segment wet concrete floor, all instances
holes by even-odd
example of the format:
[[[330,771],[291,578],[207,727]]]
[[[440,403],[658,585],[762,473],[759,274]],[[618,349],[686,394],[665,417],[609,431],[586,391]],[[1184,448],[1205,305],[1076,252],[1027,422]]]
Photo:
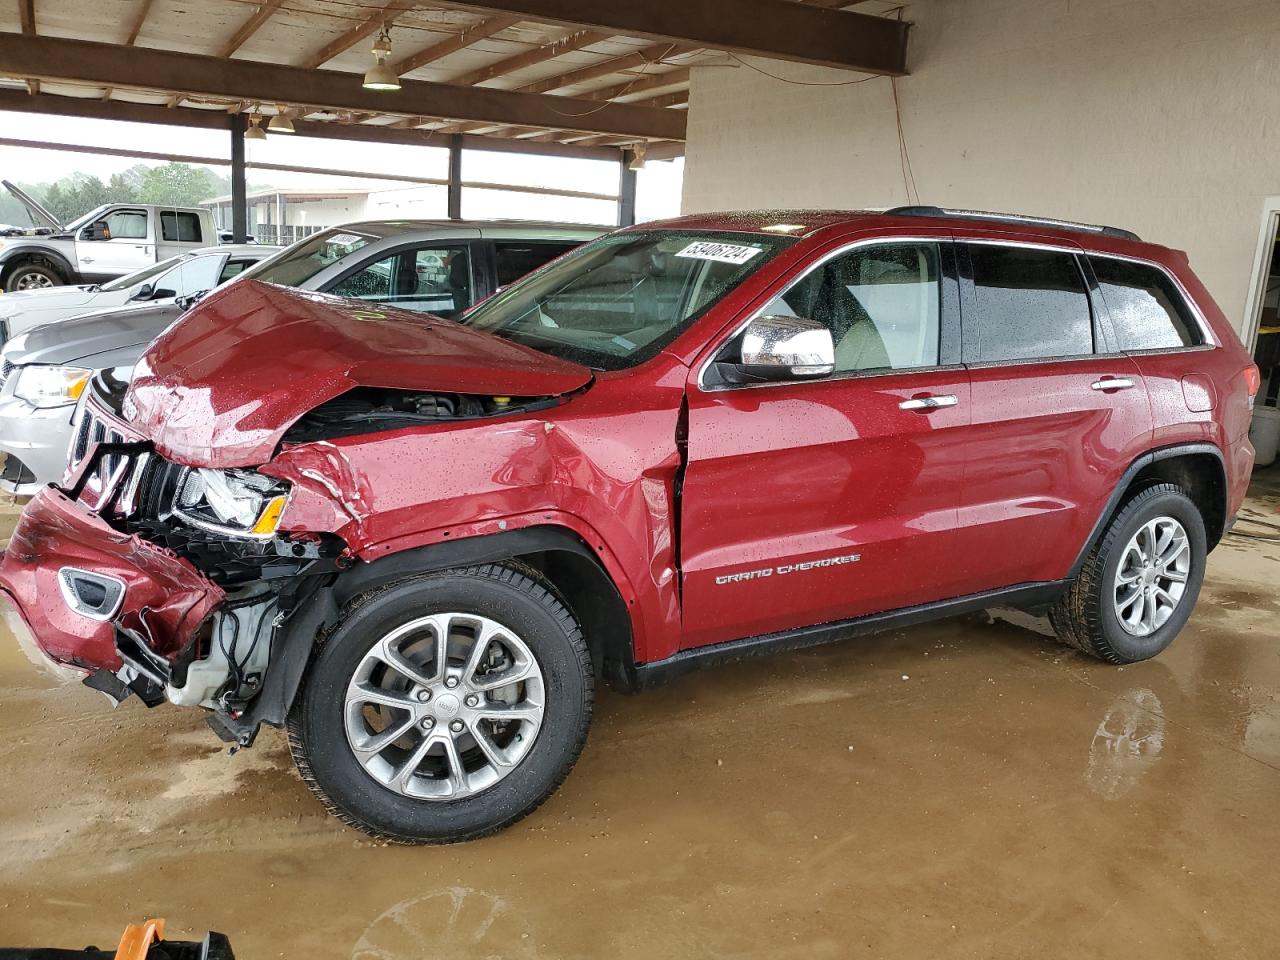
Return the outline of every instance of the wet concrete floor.
[[[5,634],[0,649],[0,945],[113,943],[125,921],[166,916],[172,937],[226,931],[241,958],[653,958],[1268,957],[1280,939],[1280,626],[1280,543],[1232,536],[1214,554],[1198,611],[1174,647],[1155,661],[1120,669],[1088,660],[1046,639],[1042,623],[1017,615],[960,619],[705,672],[638,698],[602,694],[589,746],[567,784],[540,811],[505,834],[461,847],[407,848],[376,845],[329,819],[294,774],[282,735],[269,731],[254,749],[229,757],[194,711],[107,706],[99,694],[39,677]],[[1280,522],[1280,471],[1256,484],[1250,512]]]

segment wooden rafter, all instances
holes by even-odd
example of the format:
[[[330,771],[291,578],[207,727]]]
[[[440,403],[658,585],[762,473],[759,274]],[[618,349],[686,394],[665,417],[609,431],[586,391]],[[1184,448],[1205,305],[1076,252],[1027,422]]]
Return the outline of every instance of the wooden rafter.
[[[305,58],[301,65],[306,68],[317,68],[360,43],[392,22],[401,14],[417,5],[416,0],[388,0],[381,10],[351,28],[327,44],[317,52]]]
[[[476,42],[494,36],[519,22],[519,18],[503,16],[493,16],[479,21],[456,35],[427,47],[393,64],[392,69],[398,76],[402,76],[460,50]]]
[[[140,5],[124,42],[124,46],[133,46],[137,39],[150,13],[154,0],[140,0]],[[106,87],[101,98],[104,102],[112,99],[113,87]]]
[[[611,34],[598,31],[582,30],[570,33],[553,42],[455,77],[447,82],[455,85],[472,86],[543,63],[563,54],[579,50],[589,45],[609,39]]]
[[[35,0],[17,0],[19,12],[20,25],[22,34],[29,36],[34,36],[37,32],[36,26],[35,5]]]
[[[536,93],[545,93],[625,72],[634,68],[643,68],[661,59],[692,52],[695,48],[667,43],[648,46],[634,53],[617,57],[518,87],[521,92]]]
[[[128,122],[186,126],[203,129],[227,130],[227,112],[233,105],[217,109],[198,109],[187,107],[169,110],[162,105],[130,103],[115,100],[105,103],[92,99],[41,94],[33,97],[17,90],[0,90],[0,110],[49,115],[110,119]],[[294,120],[298,137],[321,137],[375,144],[440,145],[441,139],[433,129],[399,129],[394,127],[361,125],[330,121],[310,121]],[[463,147],[515,153],[539,153],[591,159],[612,159],[610,152],[604,149],[560,144],[539,151],[523,140],[494,138],[473,138],[463,134]]]
[[[690,76],[688,68],[681,68],[660,73],[637,75],[626,82],[584,94],[587,99],[612,100],[618,97],[638,95],[652,91],[688,84]]]
[[[257,9],[223,45],[218,51],[216,57],[224,59],[229,58],[269,20],[277,11],[285,0],[265,0],[258,5]]]
[[[169,91],[179,99],[189,96],[227,101],[246,100],[271,103],[306,104],[316,108],[397,116],[439,115],[497,126],[516,125],[640,138],[683,140],[686,118],[674,111],[614,103],[604,104],[579,98],[537,95],[480,87],[463,87],[408,79],[397,92],[378,92],[362,89],[355,74],[328,70],[312,70],[246,59],[232,60],[146,48],[0,33],[0,73],[43,80]]]

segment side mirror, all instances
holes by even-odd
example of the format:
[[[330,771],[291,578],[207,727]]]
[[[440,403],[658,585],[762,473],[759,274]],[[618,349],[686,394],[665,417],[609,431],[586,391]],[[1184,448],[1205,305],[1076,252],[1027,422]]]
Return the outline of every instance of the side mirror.
[[[152,283],[144,283],[130,298],[130,302],[141,301],[152,300],[154,287]]]
[[[93,241],[101,241],[110,240],[111,236],[109,228],[105,221],[97,221],[87,226],[82,234],[82,239]]]
[[[177,291],[170,289],[163,288],[152,290],[148,299],[155,300],[177,298]]]
[[[735,340],[733,346],[714,366],[726,382],[738,384],[806,380],[828,376],[834,371],[834,344],[829,328],[824,324],[808,318],[789,316],[769,315],[755,318]]]

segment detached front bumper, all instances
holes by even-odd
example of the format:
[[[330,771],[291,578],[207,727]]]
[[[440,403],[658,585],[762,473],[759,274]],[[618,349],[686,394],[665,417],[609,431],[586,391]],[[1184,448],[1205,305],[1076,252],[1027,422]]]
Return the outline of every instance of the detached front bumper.
[[[40,649],[54,661],[87,670],[117,670],[123,665],[118,641],[163,670],[163,660],[172,665],[191,655],[191,647],[201,627],[225,599],[224,591],[183,559],[138,537],[117,531],[84,504],[73,500],[57,488],[46,487],[28,504],[0,561],[0,589],[13,601]]]

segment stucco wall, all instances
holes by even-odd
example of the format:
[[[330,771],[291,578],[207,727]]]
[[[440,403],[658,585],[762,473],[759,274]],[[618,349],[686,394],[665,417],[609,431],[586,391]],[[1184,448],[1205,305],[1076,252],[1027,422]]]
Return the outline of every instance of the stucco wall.
[[[1280,4],[1221,0],[920,0],[910,4],[912,76],[898,81],[903,123],[921,203],[1022,212],[1127,226],[1150,240],[1186,249],[1203,280],[1238,327],[1242,324],[1264,197],[1280,194]],[[683,205],[686,212],[773,206],[882,207],[906,202],[891,87],[884,77],[857,84],[808,86],[779,82],[745,66],[704,66],[693,70]],[[816,85],[855,79],[857,75],[787,63],[751,60],[771,73]]]

